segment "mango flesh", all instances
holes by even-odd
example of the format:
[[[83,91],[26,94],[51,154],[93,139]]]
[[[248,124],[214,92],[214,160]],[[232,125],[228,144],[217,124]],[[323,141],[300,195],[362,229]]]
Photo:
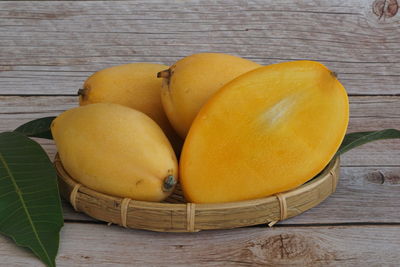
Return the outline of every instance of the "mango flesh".
[[[195,120],[184,143],[180,164],[180,177],[183,190],[188,201],[199,203],[210,203],[240,201],[259,198],[296,188],[319,173],[330,161],[339,147],[345,134],[349,117],[349,106],[346,91],[332,72],[320,63],[309,61],[297,61],[266,66],[242,75],[226,85],[202,108]]]
[[[161,101],[161,95],[162,81],[157,78],[157,73],[169,67],[165,65],[149,63],[131,63],[107,68],[96,72],[89,77],[84,83],[83,88],[80,92],[79,101],[81,105],[106,102],[118,104],[126,106],[135,109],[144,113],[154,120],[163,130],[177,151],[182,147],[182,141],[173,129],[168,120],[163,109]]]
[[[194,119],[201,108],[206,101],[225,84],[240,75],[253,69],[261,67],[259,64],[242,58],[230,55],[217,53],[201,53],[186,57],[178,61],[168,70],[159,74],[164,80],[162,92],[162,104],[169,120],[176,131],[182,138],[185,138]]]
[[[51,129],[61,161],[66,171],[78,182],[96,191],[111,195],[146,201],[160,201],[166,198],[172,191],[174,184],[167,178],[173,176],[177,180],[178,174],[177,161],[173,150],[167,138],[159,126],[145,114],[124,106],[108,103],[98,103],[72,109],[61,114],[53,121]]]

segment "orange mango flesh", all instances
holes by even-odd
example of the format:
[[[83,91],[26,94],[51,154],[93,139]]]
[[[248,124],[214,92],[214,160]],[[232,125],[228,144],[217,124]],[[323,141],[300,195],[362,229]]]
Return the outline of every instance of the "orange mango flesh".
[[[320,63],[311,61],[296,61],[266,66],[252,71],[238,77],[223,87],[203,107],[194,121],[185,142],[180,163],[181,182],[186,199],[195,203],[214,203],[238,201],[260,198],[296,188],[319,173],[330,161],[339,147],[344,137],[348,123],[349,115],[348,98],[345,89],[330,70]]]

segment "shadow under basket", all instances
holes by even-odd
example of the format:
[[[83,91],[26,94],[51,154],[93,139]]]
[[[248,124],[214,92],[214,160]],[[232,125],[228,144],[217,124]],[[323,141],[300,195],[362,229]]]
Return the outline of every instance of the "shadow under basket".
[[[60,158],[56,155],[54,163],[58,176],[60,191],[63,198],[70,201],[75,210],[86,214],[97,219],[130,228],[166,232],[196,232],[201,230],[220,229],[226,229],[263,224],[271,226],[277,222],[297,215],[319,204],[335,191],[339,176],[340,166],[340,159],[336,156],[319,175],[296,189],[259,199],[237,202],[210,204],[201,204],[187,203],[184,198],[179,183],[173,194],[163,202],[153,202],[139,201],[107,195],[93,190],[78,183],[64,170]]]

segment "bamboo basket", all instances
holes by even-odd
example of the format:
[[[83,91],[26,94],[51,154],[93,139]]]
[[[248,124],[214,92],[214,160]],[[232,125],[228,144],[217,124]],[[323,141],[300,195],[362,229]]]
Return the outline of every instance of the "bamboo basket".
[[[319,204],[335,191],[339,176],[340,166],[340,158],[334,158],[320,174],[308,182],[293,190],[267,197],[253,200],[218,204],[201,204],[187,203],[183,197],[179,183],[173,194],[163,203],[139,201],[116,197],[97,192],[78,183],[65,171],[57,154],[54,164],[59,178],[60,192],[64,199],[68,199],[76,211],[82,212],[96,219],[130,228],[141,229],[164,232],[196,232],[201,230],[220,229],[226,229],[263,224],[271,226],[277,222],[297,215]]]

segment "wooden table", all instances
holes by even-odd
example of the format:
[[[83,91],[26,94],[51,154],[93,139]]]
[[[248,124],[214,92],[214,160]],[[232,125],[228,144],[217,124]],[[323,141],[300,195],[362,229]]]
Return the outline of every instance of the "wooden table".
[[[100,1],[54,1],[0,2],[0,131],[10,130],[31,119],[58,114],[77,105],[76,92],[88,75],[102,68],[130,62],[157,62],[169,64],[189,54],[200,52],[221,52],[235,54],[264,64],[303,59],[319,60],[336,72],[350,95],[351,109],[349,132],[400,127],[400,11],[396,14],[398,2],[394,0],[374,0],[254,1],[182,1],[145,0],[112,2]],[[342,157],[342,172],[337,192],[319,206],[297,217],[282,222],[270,229],[264,225],[241,229],[182,234],[160,233],[126,229],[116,226],[110,226],[74,212],[68,204],[64,203],[65,225],[62,230],[60,249],[57,260],[58,266],[82,266],[86,265],[107,266],[253,266],[257,265],[374,266],[387,265],[400,266],[400,142],[387,140],[369,144],[348,153]],[[26,250],[16,247],[10,239],[0,236],[0,266],[42,266],[41,262]],[[50,156],[54,157],[55,149],[53,142],[40,140]]]

